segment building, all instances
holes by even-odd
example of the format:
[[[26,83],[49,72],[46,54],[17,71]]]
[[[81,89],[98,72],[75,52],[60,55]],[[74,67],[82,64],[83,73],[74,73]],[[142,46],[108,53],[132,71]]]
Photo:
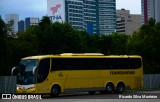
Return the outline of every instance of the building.
[[[71,27],[73,27],[79,30],[84,30],[85,29],[84,24],[84,13],[83,6],[84,8],[83,1],[84,0],[66,0],[65,3],[66,6],[65,7],[66,22],[67,22],[73,26]]]
[[[33,18],[29,17],[27,18],[25,18],[25,29],[26,29],[32,25],[38,25],[39,21],[39,18],[37,18],[31,17]]]
[[[13,24],[11,29],[13,30],[13,34],[14,33],[18,32],[18,27],[19,15],[17,14],[6,14],[5,17],[5,23],[7,23],[11,21],[13,21]]]
[[[160,20],[160,5],[159,7],[160,3],[160,0],[141,0],[141,5],[142,9],[141,7],[142,11],[142,24],[144,24],[148,22],[149,18],[153,18],[157,21],[159,22]]]
[[[98,18],[98,22],[99,32],[101,34],[111,34],[111,33],[116,31],[116,0],[97,0],[98,4],[97,2],[98,6],[97,4],[98,9],[96,15],[98,16],[97,20]]]
[[[18,22],[18,32],[21,32],[25,30],[32,25],[38,25],[39,21],[39,18],[29,17],[24,19],[26,20],[24,21],[22,20]]]
[[[22,20],[18,22],[18,32],[20,32],[24,31],[25,27],[24,26],[24,21]]]
[[[80,30],[85,30],[90,34],[110,34],[113,32],[115,32],[116,26],[116,0],[48,0],[47,3],[48,3],[47,7],[48,11],[48,16],[52,16],[51,17],[53,21],[67,22],[72,25],[72,27],[77,29]]]
[[[129,10],[121,9],[122,10],[117,10],[116,13],[117,17],[116,24],[116,32],[118,33],[122,33],[129,34],[129,35],[133,34],[134,31],[138,30],[141,26],[141,15],[130,14],[130,11]]]
[[[47,0],[47,12],[48,16],[50,16],[52,21],[54,22],[58,21],[59,22],[65,22],[66,21],[65,10],[66,12],[65,7],[65,0]]]

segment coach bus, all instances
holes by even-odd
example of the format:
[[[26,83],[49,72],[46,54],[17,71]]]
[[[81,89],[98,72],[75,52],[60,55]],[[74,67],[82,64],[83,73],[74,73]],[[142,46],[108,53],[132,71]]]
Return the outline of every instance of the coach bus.
[[[29,56],[31,57],[22,58],[19,65],[13,68],[12,69],[12,74],[17,76],[17,93],[37,93],[35,94],[49,93],[53,96],[57,96],[61,93],[74,92],[89,92],[89,94],[95,94],[95,92],[106,93],[112,93],[116,92],[117,93],[121,93],[126,89],[138,89],[142,87],[143,87],[143,67],[142,60],[141,56],[135,55],[112,55],[106,56],[100,53],[82,53],[78,54],[72,53],[62,53],[64,54],[51,55]]]

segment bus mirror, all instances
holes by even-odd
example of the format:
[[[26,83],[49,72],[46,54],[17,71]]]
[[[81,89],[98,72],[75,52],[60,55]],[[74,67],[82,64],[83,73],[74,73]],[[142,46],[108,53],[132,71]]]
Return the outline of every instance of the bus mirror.
[[[16,66],[12,68],[11,73],[13,75],[17,75],[18,73],[18,67]]]
[[[36,68],[38,67],[34,67],[32,71],[32,74],[35,75],[36,73]]]

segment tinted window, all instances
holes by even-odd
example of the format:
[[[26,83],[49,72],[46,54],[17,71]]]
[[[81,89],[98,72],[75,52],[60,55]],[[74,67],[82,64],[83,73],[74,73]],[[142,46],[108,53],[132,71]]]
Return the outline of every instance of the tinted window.
[[[44,81],[47,77],[49,72],[50,66],[50,59],[42,59],[39,64],[38,70],[38,74],[37,81],[39,83]]]
[[[106,69],[131,69],[129,68],[134,69],[139,68],[141,65],[141,59],[123,58],[55,58],[53,59],[52,60],[52,70],[51,68],[52,72],[54,70],[92,70],[97,69],[95,70]]]
[[[105,68],[105,64],[106,64],[104,59],[100,58],[58,58],[60,59],[56,58],[58,59],[54,58],[56,59],[52,59],[52,69],[50,70],[90,70],[99,69],[103,69]]]
[[[141,59],[139,58],[111,58],[107,59],[107,65],[108,63],[107,68],[112,69],[136,69],[141,67]]]
[[[110,59],[107,59],[108,63],[110,69],[127,69],[128,67],[128,59],[124,58],[114,58]]]
[[[136,69],[141,67],[141,59],[139,58],[129,58],[129,62],[131,70],[132,69]]]

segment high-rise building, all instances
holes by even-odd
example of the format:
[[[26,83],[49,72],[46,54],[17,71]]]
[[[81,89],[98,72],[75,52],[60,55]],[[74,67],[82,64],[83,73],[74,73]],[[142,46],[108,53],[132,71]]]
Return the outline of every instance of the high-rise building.
[[[38,25],[39,21],[39,18],[31,17],[27,17],[29,18],[25,18],[25,21],[22,20],[18,22],[18,31],[21,32],[25,30],[32,25]]]
[[[18,32],[20,32],[24,31],[24,21],[22,20],[18,22]]]
[[[37,18],[31,17],[33,18],[29,17],[27,18],[25,18],[25,28],[26,30],[29,26],[33,25],[37,25],[39,22],[39,18]]]
[[[84,26],[84,13],[83,6],[84,8],[83,1],[84,0],[65,0],[65,9],[66,13],[65,11],[66,18],[66,22],[67,22],[73,26],[71,27],[73,27],[79,30],[84,30],[85,29]]]
[[[116,0],[48,0],[48,16],[51,16],[52,20],[62,21],[67,22],[73,26],[71,27],[73,27],[79,30],[85,30],[90,34],[110,34],[113,32],[115,32],[116,26]]]
[[[5,23],[7,23],[11,21],[13,21],[12,29],[14,33],[18,32],[18,27],[19,15],[17,14],[6,14],[5,17]]]
[[[111,34],[111,33],[116,31],[116,0],[97,0],[98,2],[98,7],[97,5],[98,9],[96,14],[98,17],[98,21],[99,33],[102,34]]]
[[[157,21],[159,22],[160,20],[160,5],[159,7],[160,3],[160,0],[141,0],[141,5],[142,9],[141,7],[142,11],[142,24],[144,24],[148,22],[149,18],[153,18]]]
[[[117,10],[116,12],[117,16],[116,27],[116,32],[118,33],[129,34],[129,35],[133,34],[134,31],[138,30],[141,26],[141,15],[130,14],[130,11],[129,10],[121,9],[122,10]]]

